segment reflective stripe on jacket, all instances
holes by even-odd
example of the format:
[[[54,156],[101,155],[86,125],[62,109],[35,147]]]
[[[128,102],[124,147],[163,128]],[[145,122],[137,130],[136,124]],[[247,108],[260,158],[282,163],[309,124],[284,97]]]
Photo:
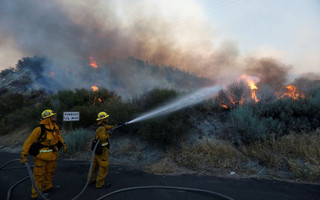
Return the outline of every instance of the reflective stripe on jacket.
[[[44,150],[40,150],[39,153],[46,153],[54,151],[51,149],[42,149]]]
[[[44,146],[45,147],[39,150],[43,152],[44,149],[46,152],[52,152],[50,155],[45,156],[45,158],[39,154],[35,157],[37,158],[47,160],[56,160],[58,155],[58,151],[54,152],[53,153],[52,149],[48,149],[48,147],[56,145],[59,141],[63,144],[65,145],[65,143],[61,136],[61,134],[59,128],[56,124],[52,122],[50,118],[46,118],[46,119],[40,121],[40,124],[42,124],[46,127],[45,134],[42,136],[46,138],[41,139],[41,140],[40,144]],[[21,155],[24,156],[28,155],[30,147],[34,142],[37,142],[41,134],[41,127],[36,127],[24,143]],[[46,151],[48,150],[50,150],[50,151]]]
[[[115,126],[105,124],[105,123],[102,122],[104,121],[99,121],[98,124],[98,128],[96,130],[96,136],[95,138],[99,140],[100,140],[101,143],[103,147],[106,147],[108,144],[108,139],[109,139],[111,135],[108,131],[109,130],[115,127]]]

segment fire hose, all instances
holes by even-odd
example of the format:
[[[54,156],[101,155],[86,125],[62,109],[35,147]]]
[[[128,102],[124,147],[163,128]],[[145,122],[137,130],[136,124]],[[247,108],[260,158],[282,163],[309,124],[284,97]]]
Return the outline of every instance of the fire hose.
[[[10,188],[7,193],[7,200],[10,200],[11,192],[14,187],[20,183],[26,180],[30,177],[32,184],[36,190],[36,191],[41,198],[45,200],[50,200],[44,196],[40,191],[36,183],[35,182],[30,165],[29,166],[28,162],[24,162],[25,166],[27,169],[29,176],[19,181],[12,186]],[[97,147],[100,142],[100,140],[98,140],[92,152],[91,156],[91,160],[90,164],[89,173],[88,177],[89,177],[91,177],[92,173],[92,167],[94,158],[94,154]],[[86,189],[89,183],[89,178],[87,180],[87,181],[85,185],[79,194],[73,198],[71,199],[74,200],[75,200],[81,196]],[[4,167],[12,162],[17,161],[19,161],[19,159],[15,159],[10,161],[0,166],[0,171]]]
[[[231,198],[222,194],[221,194],[207,190],[192,188],[181,187],[165,186],[136,186],[138,187],[133,187],[125,188],[114,191],[113,191],[102,196],[95,200],[101,200],[120,193],[134,190],[153,189],[160,189],[175,190],[191,192],[201,193],[209,195],[222,200],[233,200],[233,198]],[[50,200],[44,196],[40,191],[34,179],[30,165],[29,165],[26,161],[25,166],[27,169],[29,176],[24,178],[20,180],[10,187],[7,193],[7,200],[10,200],[11,194],[11,192],[15,186],[16,186],[22,182],[30,178],[31,181],[38,194],[41,198],[45,200]],[[92,174],[92,168],[94,157],[95,151],[97,147],[100,142],[100,139],[96,144],[92,152],[91,156],[91,160],[90,164],[89,173],[86,184],[85,185],[79,194],[70,200],[75,200],[79,198],[83,193],[86,189],[89,183],[90,178]],[[3,168],[9,164],[16,161],[21,161],[18,159],[13,159],[0,166],[0,170],[6,170],[1,168]],[[128,123],[124,123],[113,128],[112,130],[113,130],[122,126],[126,125]],[[18,169],[16,168],[11,168],[14,169]]]

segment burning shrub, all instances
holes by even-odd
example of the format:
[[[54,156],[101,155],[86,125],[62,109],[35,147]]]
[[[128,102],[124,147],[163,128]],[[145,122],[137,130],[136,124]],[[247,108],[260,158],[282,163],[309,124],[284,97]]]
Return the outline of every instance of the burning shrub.
[[[220,91],[216,99],[217,104],[220,105],[225,108],[229,108],[238,107],[238,106],[243,104],[243,103],[251,100],[251,91],[248,85],[244,80],[239,80],[241,81],[235,82],[233,83],[228,86],[226,90],[224,90]]]

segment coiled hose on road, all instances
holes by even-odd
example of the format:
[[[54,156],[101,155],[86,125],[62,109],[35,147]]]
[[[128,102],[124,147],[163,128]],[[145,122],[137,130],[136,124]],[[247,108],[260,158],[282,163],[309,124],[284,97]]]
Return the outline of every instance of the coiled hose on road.
[[[95,200],[101,200],[120,193],[134,190],[155,189],[159,189],[176,190],[183,191],[200,193],[207,194],[217,199],[224,200],[233,200],[233,198],[214,192],[206,190],[199,189],[193,188],[180,187],[166,186],[136,186],[138,187],[133,187],[125,188],[114,191],[113,191],[102,196]],[[38,194],[41,198],[45,200],[50,200],[44,196],[40,191],[35,182],[30,165],[29,165],[26,161],[25,166],[27,169],[29,176],[24,178],[20,180],[10,187],[7,193],[7,200],[10,200],[11,194],[11,192],[15,186],[26,180],[30,177],[30,179]],[[97,147],[100,142],[100,139],[96,144],[93,151],[92,151],[89,171],[89,175],[87,179],[87,181],[85,185],[79,194],[70,200],[75,200],[79,198],[83,193],[86,189],[89,183],[89,177],[91,177],[92,172],[92,168],[94,157],[94,153]],[[0,170],[5,170],[1,168],[3,168],[9,164],[13,162],[20,161],[19,159],[13,159],[0,166]]]

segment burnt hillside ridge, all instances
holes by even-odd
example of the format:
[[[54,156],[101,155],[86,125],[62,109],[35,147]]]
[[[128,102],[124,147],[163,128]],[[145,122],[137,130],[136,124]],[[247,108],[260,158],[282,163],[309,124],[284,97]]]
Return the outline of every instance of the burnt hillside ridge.
[[[119,95],[126,98],[130,98],[133,96],[140,95],[155,88],[168,88],[183,91],[189,91],[201,87],[209,86],[213,81],[206,78],[196,76],[192,74],[170,66],[161,66],[152,62],[146,62],[132,57],[125,59],[115,59],[107,63],[99,64],[99,68],[92,68],[88,62],[84,61],[82,66],[72,67],[66,67],[57,65],[46,57],[35,56],[33,57],[25,57],[18,61],[15,67],[6,69],[0,72],[0,95],[7,93],[9,91],[24,94],[38,90],[42,90],[49,94],[54,94],[60,90],[81,88],[90,89],[93,85],[99,88],[103,88],[114,91]]]

